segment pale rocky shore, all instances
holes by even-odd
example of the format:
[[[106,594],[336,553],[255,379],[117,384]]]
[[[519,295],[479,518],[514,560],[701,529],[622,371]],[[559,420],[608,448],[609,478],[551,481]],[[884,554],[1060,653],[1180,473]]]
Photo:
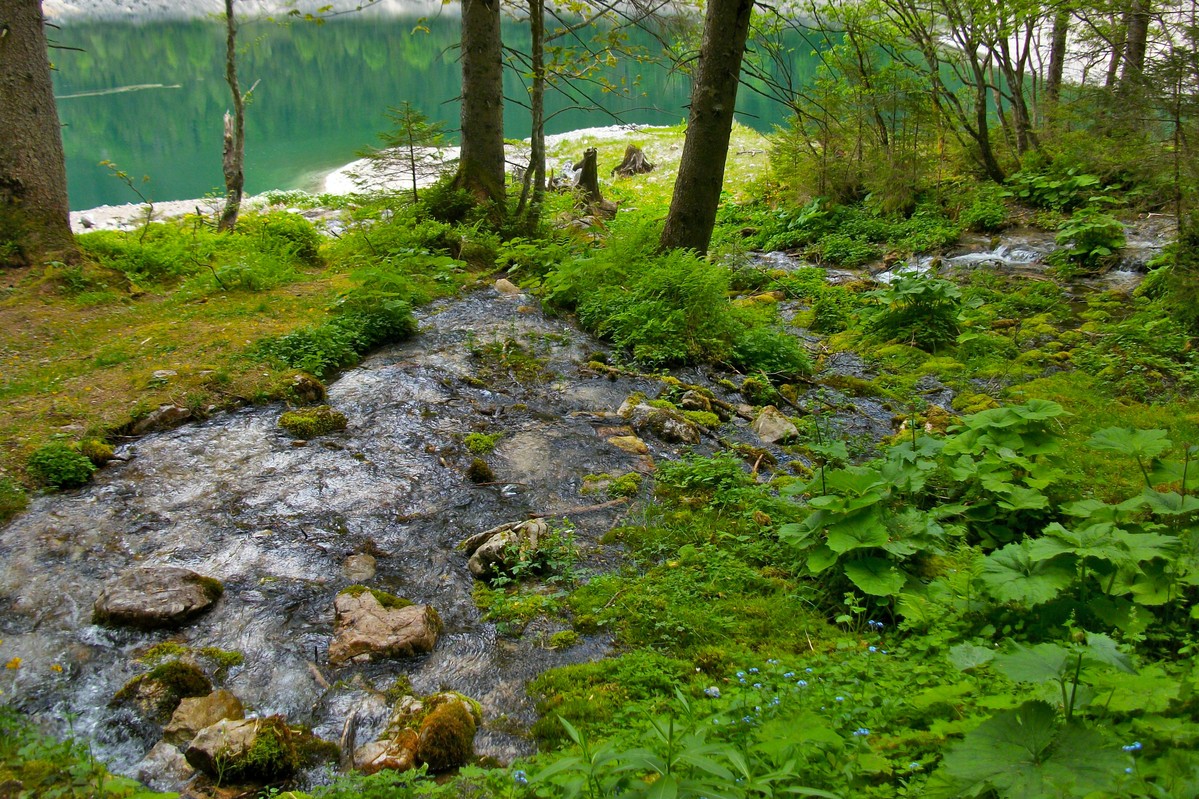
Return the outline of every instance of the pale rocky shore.
[[[57,22],[67,22],[77,19],[185,19],[224,15],[224,0],[43,0],[43,11],[48,18]],[[285,16],[294,10],[304,13],[317,13],[318,9],[332,5],[332,14],[342,14],[356,11],[361,8],[364,13],[404,16],[425,16],[450,11],[457,13],[457,4],[446,7],[438,0],[318,0],[300,0],[296,3],[285,0],[238,0],[235,7],[236,13],[243,18],[275,16]]]

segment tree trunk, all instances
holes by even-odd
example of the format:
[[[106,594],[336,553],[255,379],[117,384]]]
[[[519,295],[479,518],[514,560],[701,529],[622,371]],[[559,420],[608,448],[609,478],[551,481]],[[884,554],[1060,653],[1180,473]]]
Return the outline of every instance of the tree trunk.
[[[685,142],[670,207],[660,242],[661,249],[686,248],[706,254],[714,226],[722,187],[741,68],[753,7],[753,0],[709,0],[697,68],[694,76]]]
[[[502,216],[505,193],[505,163],[503,141],[503,69],[500,6],[499,0],[465,0],[462,4],[461,56],[462,64],[461,149],[458,171],[453,185],[469,192],[479,204],[494,203],[496,216]]]
[[[1056,103],[1059,98],[1063,78],[1069,31],[1070,14],[1068,10],[1059,10],[1055,16],[1053,22],[1050,58],[1045,88],[1046,96],[1051,103]]]
[[[1150,0],[1131,0],[1129,11],[1127,32],[1124,49],[1123,64],[1120,79],[1120,89],[1127,89],[1142,82],[1150,19]]]
[[[19,266],[53,260],[72,260],[78,255],[70,228],[66,176],[60,126],[55,104],[40,0],[0,0],[0,266]]]
[[[225,205],[217,227],[221,231],[232,231],[236,226],[244,189],[244,99],[239,86],[236,67],[236,41],[237,25],[234,9],[234,0],[225,0],[226,24],[226,52],[225,77],[231,93],[233,108],[232,117],[227,111],[224,121],[223,171],[226,189]]]
[[[532,76],[530,90],[530,106],[531,122],[529,163],[524,177],[520,201],[517,211],[518,218],[527,218],[531,222],[535,222],[543,203],[546,186],[545,125],[544,103],[546,79],[544,59],[544,42],[545,34],[544,19],[545,7],[544,0],[528,0],[529,22],[531,38],[530,64]]]

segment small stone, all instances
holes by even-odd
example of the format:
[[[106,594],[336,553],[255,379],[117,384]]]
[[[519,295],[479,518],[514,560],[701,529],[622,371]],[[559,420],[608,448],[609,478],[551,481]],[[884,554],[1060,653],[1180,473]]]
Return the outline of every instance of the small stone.
[[[522,293],[520,288],[506,278],[500,278],[495,281],[494,288],[497,293],[506,296],[516,296]]]
[[[708,412],[712,412],[713,408],[711,400],[706,396],[699,392],[694,390],[689,390],[683,394],[679,401],[679,407],[685,410]]]
[[[291,393],[298,402],[307,405],[314,405],[324,402],[326,398],[326,388],[319,380],[305,373],[299,373],[293,377],[290,387]]]
[[[607,439],[607,442],[628,453],[642,455],[649,453],[649,447],[643,440],[636,436],[632,435],[625,436],[614,436]]]
[[[765,406],[752,424],[752,428],[762,442],[768,444],[775,444],[793,438],[798,435],[798,431],[794,424],[773,405]]]
[[[151,789],[158,791],[166,791],[191,779],[195,771],[177,747],[164,741],[160,741],[149,751],[135,767],[136,779]]]
[[[219,689],[206,696],[182,699],[173,714],[170,721],[163,731],[165,741],[176,744],[185,744],[191,741],[199,731],[223,720],[239,720],[244,718],[244,709],[240,700],[232,693],[224,689]]]
[[[164,382],[173,377],[176,377],[178,373],[175,370],[164,369],[160,370],[156,370],[152,375],[152,380],[155,381]]]
[[[131,433],[136,436],[143,435],[150,432],[170,429],[192,418],[192,412],[187,408],[178,405],[164,404],[134,424],[131,429]]]
[[[375,577],[377,561],[373,556],[363,553],[356,553],[346,558],[342,565],[342,574],[352,583],[364,583]]]

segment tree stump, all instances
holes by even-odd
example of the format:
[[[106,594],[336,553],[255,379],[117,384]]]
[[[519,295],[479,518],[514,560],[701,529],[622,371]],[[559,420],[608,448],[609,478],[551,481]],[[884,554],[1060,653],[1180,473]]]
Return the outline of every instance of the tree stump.
[[[597,150],[589,147],[585,152],[582,160],[573,165],[573,169],[577,173],[573,185],[574,190],[578,192],[581,202],[589,208],[602,215],[610,218],[614,216],[616,209],[615,204],[605,201],[600,190],[598,180],[598,173]]]
[[[648,161],[643,151],[635,145],[628,145],[622,162],[611,171],[612,176],[619,175],[626,177],[651,172],[655,165]]]

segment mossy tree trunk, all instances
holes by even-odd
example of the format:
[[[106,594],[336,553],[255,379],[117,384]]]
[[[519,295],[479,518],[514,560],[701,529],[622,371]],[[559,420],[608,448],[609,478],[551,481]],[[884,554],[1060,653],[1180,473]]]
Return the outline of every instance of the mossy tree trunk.
[[[469,192],[480,205],[492,203],[496,216],[504,214],[505,182],[505,161],[503,139],[503,63],[500,6],[499,0],[465,0],[462,4],[461,55],[462,71],[461,150],[458,170],[453,185]]]
[[[700,253],[706,252],[715,223],[727,157],[740,74],[753,6],[752,0],[710,0],[707,8],[698,65],[694,76],[686,137],[678,175],[660,244],[662,249],[687,248]]]
[[[70,228],[66,177],[60,125],[54,100],[41,0],[0,0],[0,266],[26,265],[51,260],[71,260],[78,255]]]

